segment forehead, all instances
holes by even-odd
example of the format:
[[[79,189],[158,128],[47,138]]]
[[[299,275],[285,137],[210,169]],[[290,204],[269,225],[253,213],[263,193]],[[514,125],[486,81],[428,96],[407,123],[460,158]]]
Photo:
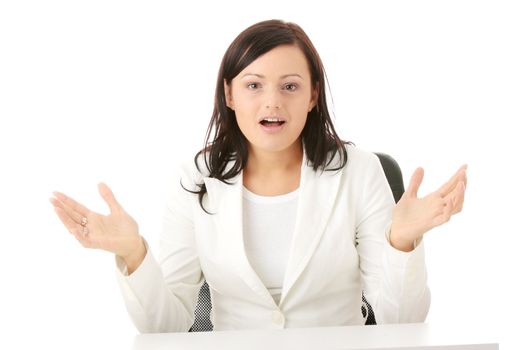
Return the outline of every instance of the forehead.
[[[281,45],[260,56],[241,71],[236,78],[241,78],[247,74],[255,74],[263,76],[267,78],[277,78],[293,74],[298,74],[305,79],[309,77],[309,70],[307,60],[301,49],[294,45]]]

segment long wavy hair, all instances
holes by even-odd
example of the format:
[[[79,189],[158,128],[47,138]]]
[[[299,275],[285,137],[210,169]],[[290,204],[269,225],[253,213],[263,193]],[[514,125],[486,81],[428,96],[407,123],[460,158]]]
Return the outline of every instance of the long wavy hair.
[[[341,140],[336,133],[328,110],[325,93],[325,72],[320,56],[305,32],[297,24],[278,20],[267,20],[252,25],[239,34],[230,45],[224,55],[218,73],[215,96],[214,108],[205,138],[204,147],[196,154],[194,161],[198,170],[202,173],[198,160],[202,155],[210,178],[215,178],[227,184],[232,184],[227,181],[238,175],[248,162],[248,141],[239,128],[234,111],[227,107],[224,86],[225,81],[228,85],[246,67],[260,56],[280,45],[295,45],[302,50],[307,60],[311,78],[312,87],[319,86],[317,106],[308,113],[305,125],[300,135],[308,162],[316,172],[319,167],[324,171],[334,171],[339,170],[345,166],[348,156],[344,145],[353,143]],[[206,213],[211,214],[203,207],[203,198],[207,191],[205,184],[196,184],[200,189],[194,192],[183,187],[185,190],[198,195],[200,206]],[[327,168],[339,151],[341,161],[339,165],[332,168]],[[230,162],[234,162],[232,166],[225,170]]]

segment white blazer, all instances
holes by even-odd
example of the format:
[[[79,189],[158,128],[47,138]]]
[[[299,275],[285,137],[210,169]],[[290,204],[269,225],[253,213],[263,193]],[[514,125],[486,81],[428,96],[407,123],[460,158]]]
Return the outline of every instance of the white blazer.
[[[138,269],[128,276],[123,261],[117,257],[117,277],[127,309],[139,332],[187,332],[193,323],[195,306],[200,288],[205,278],[209,285],[212,303],[212,320],[215,330],[361,325],[366,321],[361,312],[362,290],[371,305],[378,323],[421,322],[425,320],[430,304],[430,294],[427,283],[423,243],[419,243],[413,251],[408,253],[398,251],[389,244],[387,239],[394,202],[391,191],[377,155],[348,145],[348,162],[341,171],[314,172],[303,153],[296,224],[282,289],[281,299],[278,306],[248,261],[244,249],[242,223],[242,172],[227,185],[220,181],[200,174],[191,160],[181,167],[179,176],[173,183],[167,202],[160,242],[159,264],[149,248],[146,257]],[[204,207],[215,215],[208,215],[201,209],[197,195],[182,190],[179,181],[188,189],[196,190],[195,183],[205,183],[207,190],[204,200]]]

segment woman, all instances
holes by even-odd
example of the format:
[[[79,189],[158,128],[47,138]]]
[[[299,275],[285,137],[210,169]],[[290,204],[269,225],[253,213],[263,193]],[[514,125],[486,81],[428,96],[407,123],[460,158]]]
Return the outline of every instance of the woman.
[[[423,169],[416,170],[404,195],[396,206],[377,156],[338,139],[326,106],[323,65],[316,50],[303,30],[295,24],[273,20],[258,23],[246,29],[232,43],[224,55],[218,76],[214,110],[206,138],[206,147],[198,153],[193,161],[183,165],[171,191],[165,211],[159,262],[153,257],[134,220],[126,212],[105,184],[99,184],[99,191],[111,210],[108,216],[95,213],[58,191],[51,200],[61,221],[83,246],[107,250],[116,254],[118,280],[131,318],[140,332],[166,332],[187,331],[192,325],[198,292],[205,279],[209,285],[213,305],[212,320],[215,330],[353,325],[365,323],[360,309],[362,292],[371,305],[378,323],[417,322],[425,319],[430,303],[421,237],[429,230],[446,222],[462,209],[466,182],[466,166],[462,166],[440,189],[423,198],[416,197],[423,178]]]

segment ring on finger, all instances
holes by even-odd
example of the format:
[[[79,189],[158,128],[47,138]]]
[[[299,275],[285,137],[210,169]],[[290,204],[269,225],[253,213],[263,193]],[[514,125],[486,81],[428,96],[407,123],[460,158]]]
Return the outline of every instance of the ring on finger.
[[[87,217],[82,217],[80,225],[82,226],[82,233],[85,237],[89,233],[89,229],[87,227],[87,221],[88,223]]]

